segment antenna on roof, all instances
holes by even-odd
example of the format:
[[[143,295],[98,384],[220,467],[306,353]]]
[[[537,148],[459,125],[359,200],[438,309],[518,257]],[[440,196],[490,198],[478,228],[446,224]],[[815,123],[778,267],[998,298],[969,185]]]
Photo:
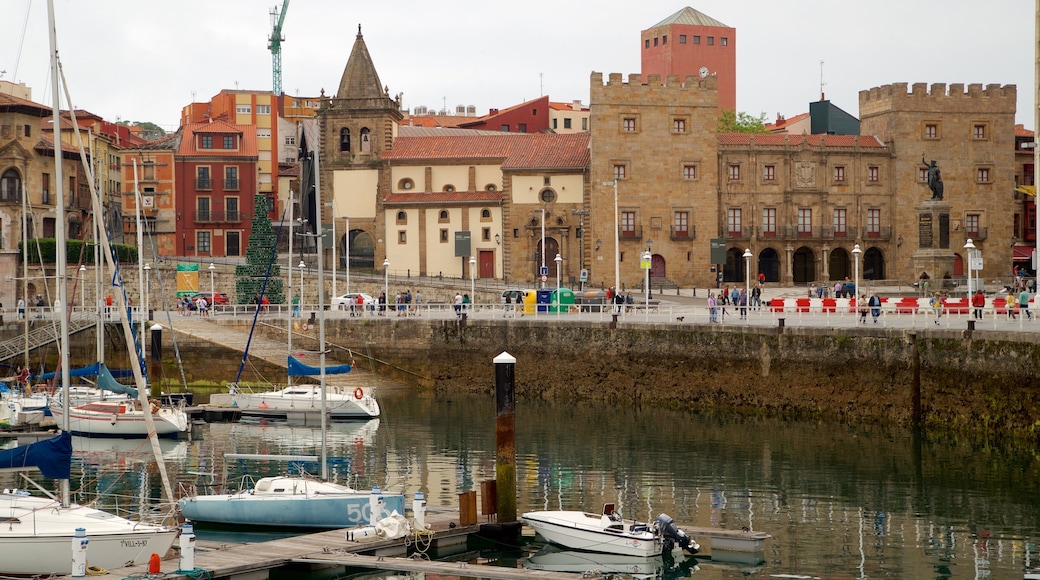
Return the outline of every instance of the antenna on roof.
[[[820,64],[820,101],[824,101],[825,97],[824,88],[826,83],[824,81],[824,62],[822,59],[819,64]]]

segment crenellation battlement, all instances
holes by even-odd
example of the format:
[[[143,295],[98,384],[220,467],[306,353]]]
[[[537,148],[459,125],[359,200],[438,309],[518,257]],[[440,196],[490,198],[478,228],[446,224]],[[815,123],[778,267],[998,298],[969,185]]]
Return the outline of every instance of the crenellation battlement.
[[[1016,85],[950,83],[934,83],[930,85],[921,82],[911,84],[905,83],[894,83],[864,90],[859,92],[860,112],[861,117],[892,111],[914,111],[929,110],[936,113],[962,111],[987,111],[997,113],[1014,113],[1017,105],[1017,89]]]
[[[643,90],[647,88],[664,88],[697,89],[717,91],[718,85],[718,79],[714,74],[702,79],[696,75],[691,75],[681,78],[677,75],[668,75],[663,78],[660,74],[648,74],[645,79],[640,73],[629,74],[626,79],[622,73],[609,73],[605,85],[603,81],[604,73],[592,72],[590,78],[590,82],[593,87],[627,87],[633,90]]]

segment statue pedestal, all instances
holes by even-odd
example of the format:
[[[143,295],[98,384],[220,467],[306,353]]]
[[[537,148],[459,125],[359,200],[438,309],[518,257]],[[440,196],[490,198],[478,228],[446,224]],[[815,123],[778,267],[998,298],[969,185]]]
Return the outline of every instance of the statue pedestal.
[[[911,255],[916,279],[927,278],[931,280],[930,286],[933,290],[943,287],[942,279],[948,275],[952,277],[956,255],[950,247],[950,213],[951,205],[941,200],[928,200],[918,204],[915,208],[918,216],[918,249]]]

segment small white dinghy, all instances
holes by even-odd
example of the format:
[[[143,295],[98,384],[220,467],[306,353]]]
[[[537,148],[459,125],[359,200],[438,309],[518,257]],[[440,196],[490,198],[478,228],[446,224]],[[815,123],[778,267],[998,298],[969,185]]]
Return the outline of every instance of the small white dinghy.
[[[692,554],[699,551],[699,545],[683,531],[676,527],[672,518],[662,513],[650,524],[621,518],[613,503],[606,503],[601,514],[563,510],[526,512],[521,519],[547,541],[569,548],[596,552],[645,557],[670,553],[677,546]]]

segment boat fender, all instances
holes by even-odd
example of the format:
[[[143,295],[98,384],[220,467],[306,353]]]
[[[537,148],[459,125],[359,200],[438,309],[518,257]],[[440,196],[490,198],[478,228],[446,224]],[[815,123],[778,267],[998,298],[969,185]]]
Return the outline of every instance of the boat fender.
[[[159,555],[156,553],[152,553],[149,560],[149,574],[159,574],[161,571],[161,561]]]
[[[356,387],[354,391],[354,395],[355,399],[359,400],[363,398],[364,394],[364,390],[360,387]]]
[[[357,528],[348,529],[345,534],[347,541],[361,541],[364,539],[373,539],[377,538],[377,531],[375,527],[371,526],[365,526]]]
[[[151,413],[156,415],[159,411],[161,407],[161,403],[157,400],[152,400],[150,404]]]

